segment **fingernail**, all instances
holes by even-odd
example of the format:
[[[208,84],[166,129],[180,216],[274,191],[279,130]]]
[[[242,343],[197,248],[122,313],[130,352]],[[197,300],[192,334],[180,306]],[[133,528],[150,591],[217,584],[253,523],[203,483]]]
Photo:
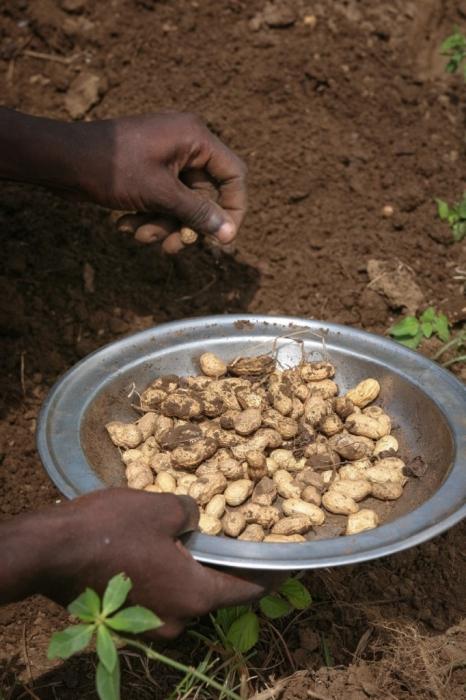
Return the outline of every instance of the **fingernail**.
[[[216,235],[218,239],[221,243],[229,243],[234,238],[235,234],[235,229],[234,225],[228,222],[224,222],[218,230]]]

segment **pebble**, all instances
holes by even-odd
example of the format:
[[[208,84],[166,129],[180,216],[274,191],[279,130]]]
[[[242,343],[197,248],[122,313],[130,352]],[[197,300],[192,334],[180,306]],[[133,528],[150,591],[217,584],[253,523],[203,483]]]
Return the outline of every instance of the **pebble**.
[[[101,77],[92,73],[82,72],[73,80],[65,97],[64,101],[66,110],[73,119],[79,119],[85,116],[88,111],[98,102],[105,91],[105,84]]]

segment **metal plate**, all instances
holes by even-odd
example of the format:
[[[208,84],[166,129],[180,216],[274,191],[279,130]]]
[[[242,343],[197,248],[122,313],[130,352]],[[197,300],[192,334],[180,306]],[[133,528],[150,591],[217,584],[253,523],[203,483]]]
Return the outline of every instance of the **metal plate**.
[[[198,373],[197,357],[208,349],[227,359],[246,354],[252,355],[276,350],[279,362],[289,367],[299,361],[302,350],[313,359],[327,354],[337,367],[337,380],[342,392],[367,376],[376,377],[382,386],[381,402],[399,427],[402,453],[412,457],[420,454],[428,464],[427,475],[421,479],[411,479],[401,500],[386,506],[385,524],[374,530],[350,537],[335,537],[296,544],[266,544],[245,542],[195,533],[186,538],[186,544],[196,559],[207,563],[254,569],[312,569],[360,562],[394,553],[428,540],[460,521],[466,514],[466,389],[455,377],[421,355],[385,338],[348,327],[296,318],[246,315],[242,316],[225,315],[180,321],[158,326],[118,341],[85,358],[58,381],[45,402],[39,418],[37,439],[40,456],[50,477],[65,496],[72,498],[92,490],[123,483],[123,467],[102,426],[111,419],[135,420],[128,396],[134,388],[141,391],[158,375],[170,373],[183,374]]]

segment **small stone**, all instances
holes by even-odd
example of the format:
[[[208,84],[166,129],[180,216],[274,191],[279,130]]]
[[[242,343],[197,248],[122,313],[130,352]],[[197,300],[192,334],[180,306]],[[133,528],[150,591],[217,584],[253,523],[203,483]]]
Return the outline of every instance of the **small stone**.
[[[94,105],[98,103],[105,90],[104,82],[98,75],[84,72],[79,74],[71,84],[69,89],[65,97],[65,108],[73,119],[81,119]]]
[[[394,209],[391,205],[385,205],[382,210],[382,216],[385,218],[390,218],[392,215],[393,217]]]
[[[74,38],[83,35],[90,35],[94,31],[95,25],[94,23],[83,16],[79,17],[67,17],[63,23],[63,30],[66,36]]]
[[[85,9],[87,0],[62,0],[61,5],[62,9],[66,12],[79,14]]]
[[[320,639],[319,635],[315,632],[304,626],[298,628],[299,639],[301,647],[309,651],[314,651],[319,648],[320,644]]]
[[[49,78],[41,74],[34,74],[36,75],[32,75],[29,79],[29,83],[32,85],[39,85],[43,87],[47,86],[51,82]]]
[[[310,29],[314,29],[317,23],[317,19],[315,15],[306,15],[303,19],[303,21],[304,25],[309,27]]]
[[[286,28],[292,26],[296,20],[296,16],[294,11],[290,7],[285,4],[279,3],[274,3],[268,2],[263,11],[262,16],[267,26],[274,28]]]
[[[250,31],[255,32],[259,31],[261,29],[262,25],[262,18],[260,15],[256,15],[249,21],[248,26],[250,30]]]

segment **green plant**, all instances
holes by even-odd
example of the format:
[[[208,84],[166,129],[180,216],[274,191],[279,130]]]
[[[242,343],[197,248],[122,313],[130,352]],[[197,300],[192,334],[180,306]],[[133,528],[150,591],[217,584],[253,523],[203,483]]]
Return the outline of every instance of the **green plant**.
[[[429,338],[434,335],[444,342],[448,341],[450,337],[450,329],[447,317],[442,313],[437,313],[433,307],[430,307],[421,314],[419,318],[415,316],[407,316],[392,326],[389,330],[389,334],[402,344],[410,348],[415,349],[420,345],[424,338]]]
[[[449,60],[446,65],[445,70],[449,73],[455,73],[459,68],[466,57],[466,37],[456,29],[453,34],[446,38],[441,45],[440,54],[449,57]],[[466,66],[463,67],[463,73],[466,80]]]
[[[260,635],[260,618],[251,606],[237,606],[218,610],[212,618],[215,630],[225,645],[234,651],[242,654],[248,652],[258,643]],[[272,620],[284,617],[294,611],[307,609],[312,601],[309,592],[301,582],[295,578],[290,578],[282,583],[277,593],[271,594],[264,597],[259,601],[259,609],[265,617]]]
[[[221,680],[224,687],[240,687],[242,697],[249,696],[249,682],[251,675],[250,659],[257,653],[254,648],[258,643],[263,632],[270,627],[269,622],[288,616],[295,611],[305,610],[312,603],[310,593],[299,580],[291,578],[284,582],[276,593],[264,597],[259,601],[259,605],[245,605],[223,608],[210,615],[210,626],[206,628],[197,623],[195,628],[188,631],[188,635],[197,640],[207,647],[207,654],[197,668],[209,669],[209,674]],[[201,697],[199,685],[194,677],[185,676],[167,700],[176,700],[181,697]],[[223,700],[225,695],[220,694],[219,700]]]
[[[450,207],[448,203],[440,199],[436,199],[438,214],[441,220],[447,221],[452,231],[454,241],[461,241],[466,234],[466,193],[463,194],[463,199]]]
[[[189,667],[158,652],[142,642],[122,636],[121,633],[139,634],[159,627],[164,624],[153,612],[139,605],[121,609],[132,587],[131,580],[121,573],[111,579],[101,600],[96,592],[89,588],[67,607],[69,612],[77,618],[80,622],[52,635],[48,650],[48,659],[66,659],[75,653],[85,650],[95,635],[98,660],[96,672],[96,689],[101,700],[120,700],[120,667],[117,646],[128,645],[136,648],[146,654],[148,658],[165,664],[187,675],[196,677],[198,681],[211,686],[221,693],[221,697],[240,700],[239,695],[220,684],[197,668]]]

